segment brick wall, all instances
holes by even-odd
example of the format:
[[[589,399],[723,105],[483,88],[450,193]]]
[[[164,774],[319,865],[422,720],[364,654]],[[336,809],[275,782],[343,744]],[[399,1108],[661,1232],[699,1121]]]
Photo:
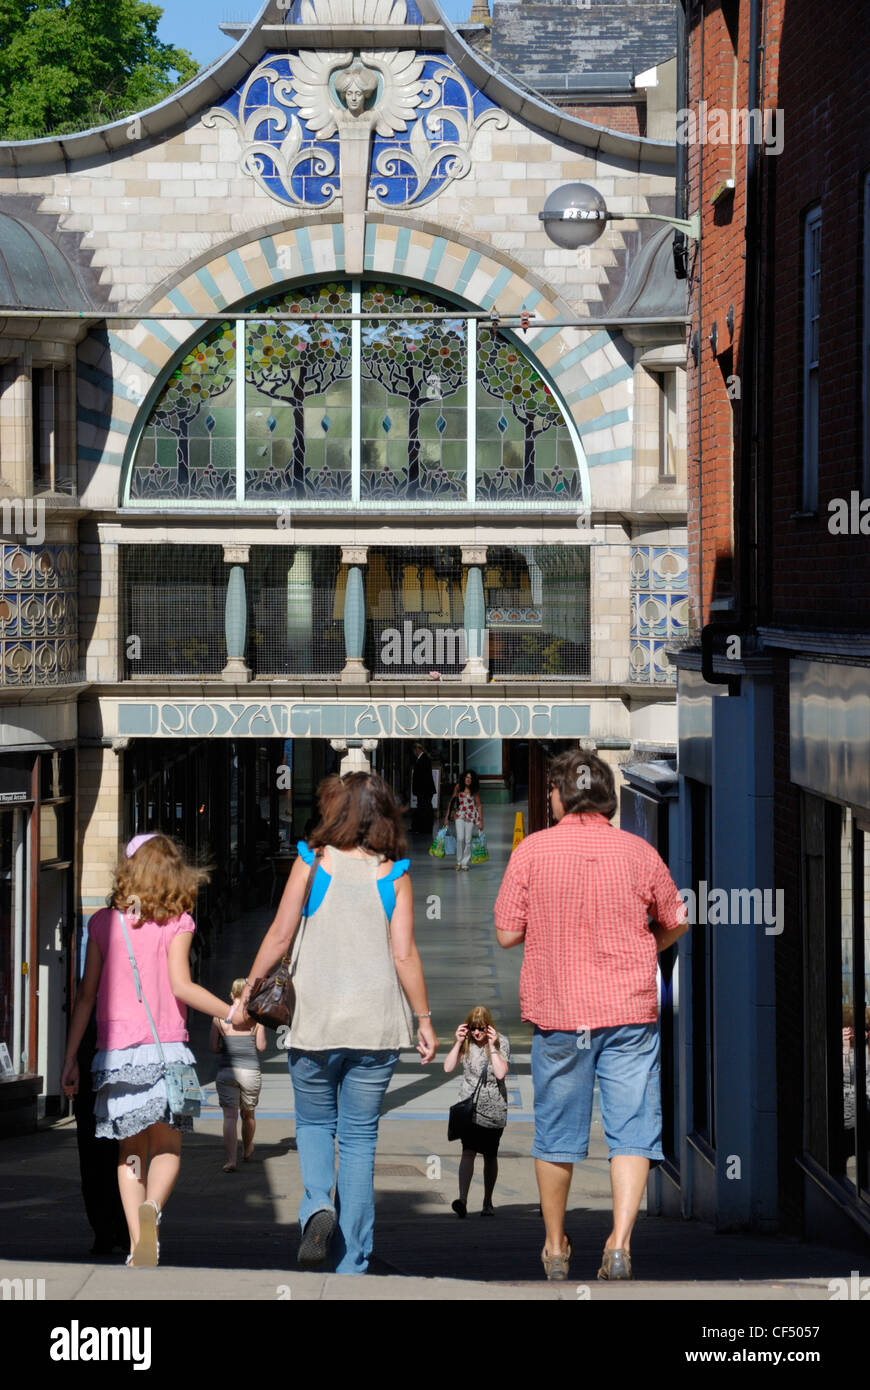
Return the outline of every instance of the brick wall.
[[[785,112],[785,144],[776,162],[776,195],[773,231],[775,254],[767,265],[773,308],[771,345],[772,603],[772,621],[824,627],[855,625],[866,630],[870,588],[870,536],[830,534],[828,502],[861,488],[862,417],[861,396],[863,181],[870,168],[870,58],[870,12],[863,0],[847,0],[825,12],[823,22],[814,0],[789,0],[782,29],[777,103]],[[822,212],[821,263],[819,505],[816,518],[800,518],[803,437],[803,221],[807,209],[818,202]]]
[[[572,115],[584,121],[634,136],[644,136],[646,132],[645,106],[640,104],[606,105],[593,106],[582,103],[568,103],[556,102],[566,114]]]

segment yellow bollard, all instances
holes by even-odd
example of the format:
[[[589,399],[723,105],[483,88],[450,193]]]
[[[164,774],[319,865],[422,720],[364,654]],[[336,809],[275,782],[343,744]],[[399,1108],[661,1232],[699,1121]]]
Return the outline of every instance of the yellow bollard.
[[[512,852],[525,837],[524,822],[524,818],[522,812],[517,812],[515,816],[515,822],[512,847]]]

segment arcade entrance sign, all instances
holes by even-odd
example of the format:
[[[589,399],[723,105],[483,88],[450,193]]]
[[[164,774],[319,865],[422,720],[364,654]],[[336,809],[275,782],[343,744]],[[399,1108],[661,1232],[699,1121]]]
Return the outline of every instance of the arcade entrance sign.
[[[119,737],[170,738],[320,738],[563,738],[582,737],[589,733],[590,705],[526,701],[433,701],[429,702],[379,701],[368,703],[209,701],[119,702],[117,706],[117,733]]]

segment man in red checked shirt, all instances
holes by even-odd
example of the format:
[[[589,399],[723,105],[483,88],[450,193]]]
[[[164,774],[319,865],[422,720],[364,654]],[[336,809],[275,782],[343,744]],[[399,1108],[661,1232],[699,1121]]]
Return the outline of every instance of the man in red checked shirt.
[[[550,803],[557,824],[522,841],[510,858],[495,906],[497,937],[501,947],[525,946],[520,983],[521,1016],[535,1025],[531,1056],[535,1112],[534,1158],[547,1239],[541,1256],[548,1279],[567,1279],[571,1246],[564,1232],[564,1220],[574,1163],[587,1156],[595,1075],[598,1079],[603,1127],[609,1146],[614,1225],[604,1247],[599,1279],[632,1279],[630,1240],[652,1161],[662,1161],[660,1077],[656,979],[657,956],[688,930],[686,908],[664,862],[650,844],[609,824],[617,805],[612,769],[601,759],[578,748],[557,756],[550,767]]]

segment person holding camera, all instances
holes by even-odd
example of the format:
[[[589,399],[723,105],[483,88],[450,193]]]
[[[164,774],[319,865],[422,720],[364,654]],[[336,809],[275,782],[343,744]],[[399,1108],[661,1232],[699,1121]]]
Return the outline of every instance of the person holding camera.
[[[498,1174],[498,1148],[507,1118],[507,1093],[504,1080],[509,1069],[510,1043],[506,1035],[497,1033],[490,1011],[482,1006],[475,1006],[456,1030],[456,1042],[443,1063],[445,1072],[452,1072],[461,1059],[463,1068],[459,1102],[476,1095],[473,1120],[461,1136],[462,1148],[459,1171],[459,1198],[451,1204],[460,1220],[467,1216],[467,1201],[477,1154],[482,1154],[484,1162],[484,1196],[482,1216],[494,1216],[492,1198]]]

